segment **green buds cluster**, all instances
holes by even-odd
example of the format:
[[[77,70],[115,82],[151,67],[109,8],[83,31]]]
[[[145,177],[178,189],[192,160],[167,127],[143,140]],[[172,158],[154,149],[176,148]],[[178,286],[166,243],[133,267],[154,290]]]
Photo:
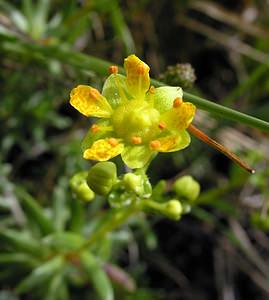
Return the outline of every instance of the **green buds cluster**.
[[[70,180],[70,187],[74,195],[79,199],[83,201],[88,202],[93,200],[95,196],[94,192],[90,189],[86,181],[88,174],[89,173],[85,171],[75,174]]]
[[[184,200],[187,200],[192,202],[196,200],[198,197],[200,193],[200,186],[198,182],[190,176],[184,176],[175,181],[174,185],[173,183],[173,188],[178,197]]]
[[[96,164],[89,170],[87,180],[87,182],[89,186],[96,194],[103,195],[107,195],[111,190],[117,179],[117,170],[116,165],[112,162],[100,162]]]
[[[167,84],[174,86],[179,86],[183,88],[184,89],[188,89],[192,87],[194,82],[195,82],[196,78],[195,72],[191,64],[187,63],[183,63],[181,64],[177,64],[173,66],[169,66],[165,72],[161,75],[159,79]]]

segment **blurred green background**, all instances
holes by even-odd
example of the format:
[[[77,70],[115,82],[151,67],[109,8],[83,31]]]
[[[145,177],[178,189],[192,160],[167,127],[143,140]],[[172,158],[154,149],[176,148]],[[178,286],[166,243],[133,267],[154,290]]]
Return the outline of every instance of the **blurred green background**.
[[[70,265],[61,273],[56,262],[54,278],[45,274],[42,280],[35,282],[30,278],[19,291],[14,289],[43,259],[34,256],[45,247],[54,248],[57,238],[50,233],[67,231],[86,236],[95,230],[95,216],[107,207],[102,199],[86,206],[73,200],[67,183],[74,173],[89,169],[90,163],[82,158],[80,144],[90,124],[88,120],[72,109],[68,102],[70,90],[78,84],[90,84],[100,90],[107,75],[100,66],[106,66],[106,60],[121,65],[128,54],[135,53],[151,67],[151,77],[173,85],[182,85],[187,91],[268,121],[269,117],[269,2],[260,0],[180,1],[125,0],[94,0],[90,1],[36,0],[6,1],[0,0],[0,118],[1,122],[0,183],[0,299],[109,299],[109,292],[104,296],[100,290],[105,289],[106,283],[101,274],[100,283],[92,283]],[[107,264],[103,267],[113,283],[116,299],[140,300],[157,299],[228,300],[269,299],[269,239],[267,233],[269,229],[269,145],[268,134],[239,124],[221,119],[199,110],[193,123],[238,154],[256,169],[256,175],[249,175],[220,154],[193,137],[191,145],[186,150],[170,154],[161,154],[152,164],[148,174],[153,184],[164,178],[169,188],[174,179],[182,175],[191,174],[201,183],[202,193],[191,213],[178,223],[152,216],[139,218],[115,233],[100,245],[99,254]],[[93,284],[99,297],[92,291]],[[50,283],[48,289],[43,280]],[[122,170],[120,161],[116,160]]]

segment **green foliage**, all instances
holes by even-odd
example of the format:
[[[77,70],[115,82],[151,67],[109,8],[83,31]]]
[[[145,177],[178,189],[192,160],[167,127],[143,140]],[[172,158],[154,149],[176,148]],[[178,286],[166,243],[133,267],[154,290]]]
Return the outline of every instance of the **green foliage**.
[[[176,87],[158,89],[162,101],[162,93],[181,97],[196,104],[198,108],[211,114],[197,114],[197,124],[223,140],[258,170],[253,177],[216,156],[193,138],[189,150],[166,157],[162,156],[148,168],[131,173],[118,161],[107,163],[95,178],[96,165],[92,168],[81,156],[81,149],[91,142],[90,131],[81,146],[81,141],[89,122],[74,112],[68,104],[68,92],[77,84],[91,84],[100,90],[110,62],[120,63],[126,54],[141,53],[152,67],[152,77],[158,78],[157,74],[166,64],[175,63],[164,75],[171,86],[180,82],[191,89],[190,81],[194,80],[192,69],[176,65],[178,58],[192,59],[197,69],[202,59],[195,53],[208,50],[208,39],[195,41],[196,48],[177,28],[178,24],[170,23],[169,40],[163,38],[159,25],[164,25],[162,10],[167,11],[162,1],[131,1],[124,3],[118,0],[68,1],[31,0],[11,1],[0,0],[0,88],[1,95],[0,118],[1,122],[0,183],[0,300],[37,299],[53,300],[100,299],[147,300],[166,299],[180,290],[180,297],[195,289],[196,278],[190,271],[199,274],[206,268],[195,269],[204,256],[196,260],[202,242],[189,239],[190,231],[198,236],[202,233],[214,240],[209,247],[213,254],[210,259],[217,271],[234,282],[223,282],[224,288],[237,286],[237,279],[230,278],[230,270],[223,270],[216,259],[222,250],[224,263],[237,262],[228,266],[236,278],[240,272],[247,274],[248,282],[256,282],[255,291],[268,290],[268,281],[266,235],[269,229],[268,196],[268,145],[265,134],[235,125],[240,123],[268,132],[268,108],[268,60],[264,59],[259,65],[249,57],[234,56],[233,52],[226,53],[237,81],[222,88],[222,80],[228,80],[232,75],[218,62],[202,65],[206,72],[195,72],[198,76],[197,86],[188,93]],[[256,54],[268,49],[268,38],[262,38],[266,32],[255,25],[269,27],[265,12],[253,26],[256,32],[245,49],[256,47]],[[199,1],[171,1],[174,19],[180,20],[182,11],[189,16],[188,9],[195,10]],[[104,95],[112,95],[112,107],[118,100],[111,80],[103,88]],[[239,139],[235,132],[222,139],[222,131],[228,134],[232,130],[222,118],[234,121],[234,130],[242,134]],[[170,262],[159,260],[149,262],[148,257],[162,249],[161,258],[169,257]],[[233,29],[234,37],[244,38],[244,29]],[[165,219],[180,220],[167,230]],[[200,185],[184,174],[192,174],[200,183],[203,189],[199,196]],[[213,64],[218,71],[211,78],[207,77]],[[201,287],[201,274],[198,278],[199,297],[203,297]],[[217,95],[218,104],[204,99]],[[202,88],[203,74],[210,88]],[[173,39],[175,33],[174,50],[166,43]],[[129,152],[131,159],[137,159],[138,152]],[[178,274],[176,268],[186,274],[187,280]],[[156,236],[165,231],[164,242]],[[151,80],[156,87],[163,83]],[[87,184],[87,177],[90,187],[96,190],[97,197]],[[194,263],[189,265],[188,259],[192,260],[195,255]],[[182,252],[186,244],[188,255]],[[199,298],[191,292],[189,298]],[[253,1],[253,9],[260,7]],[[168,103],[156,103],[161,107]],[[159,276],[159,282],[151,282]],[[211,273],[204,278],[213,278]],[[218,290],[222,280],[218,279]],[[197,31],[204,27],[195,26]],[[217,116],[217,122],[210,115]],[[231,19],[226,13],[226,21]],[[180,36],[180,46],[176,41]],[[239,108],[247,114],[239,113]]]

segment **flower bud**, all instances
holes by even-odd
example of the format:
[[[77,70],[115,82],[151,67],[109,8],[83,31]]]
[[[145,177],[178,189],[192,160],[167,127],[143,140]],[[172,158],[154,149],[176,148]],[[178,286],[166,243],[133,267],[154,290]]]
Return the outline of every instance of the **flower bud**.
[[[135,193],[139,195],[142,193],[143,193],[143,184],[142,179],[140,175],[136,175],[132,173],[126,173],[123,178],[123,182],[125,186],[126,189],[130,191],[134,191]]]
[[[164,211],[166,216],[171,219],[175,220],[179,220],[183,212],[182,204],[176,199],[171,199],[173,200],[169,200],[166,204],[165,202],[165,209]]]
[[[87,179],[88,172],[83,171],[76,174],[70,179],[70,187],[75,196],[80,200],[82,200],[88,202],[94,199],[95,195],[94,193],[89,187],[86,182],[86,177]]]
[[[188,89],[192,87],[196,79],[195,71],[192,66],[188,63],[183,63],[181,64],[177,64],[173,66],[169,66],[165,72],[161,75],[159,79],[169,85],[176,86],[180,86],[184,89]]]
[[[87,182],[90,188],[96,193],[100,195],[105,195],[109,193],[116,181],[117,177],[117,172],[116,165],[112,162],[100,162],[96,164],[89,170],[89,171],[87,179]]]
[[[183,198],[190,201],[194,201],[198,198],[200,191],[200,187],[199,183],[190,176],[184,176],[175,181],[173,188],[176,193],[178,197]]]
[[[175,199],[172,199],[167,202],[163,203],[161,203],[151,200],[146,200],[142,202],[143,208],[146,212],[152,212],[163,215],[171,219],[175,220],[179,220],[183,212],[183,208],[182,205],[179,200]]]

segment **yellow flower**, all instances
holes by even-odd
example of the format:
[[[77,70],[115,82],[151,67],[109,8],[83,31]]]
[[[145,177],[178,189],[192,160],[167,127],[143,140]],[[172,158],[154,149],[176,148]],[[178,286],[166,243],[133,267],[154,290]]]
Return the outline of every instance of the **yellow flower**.
[[[103,88],[102,94],[94,88],[84,85],[80,85],[71,91],[70,100],[71,105],[76,108],[79,112],[88,117],[102,118],[92,125],[82,143],[83,155],[85,159],[104,161],[108,160],[120,154],[125,164],[131,168],[141,168],[148,162],[154,153],[159,152],[170,152],[180,150],[188,146],[190,142],[190,137],[186,130],[192,121],[195,113],[195,106],[187,102],[183,102],[182,97],[183,93],[181,88],[177,87],[160,87],[158,88],[150,87],[149,66],[134,55],[130,55],[125,60],[124,66],[126,71],[126,76],[119,75],[116,66],[111,66],[110,70],[112,74],[107,78]]]

